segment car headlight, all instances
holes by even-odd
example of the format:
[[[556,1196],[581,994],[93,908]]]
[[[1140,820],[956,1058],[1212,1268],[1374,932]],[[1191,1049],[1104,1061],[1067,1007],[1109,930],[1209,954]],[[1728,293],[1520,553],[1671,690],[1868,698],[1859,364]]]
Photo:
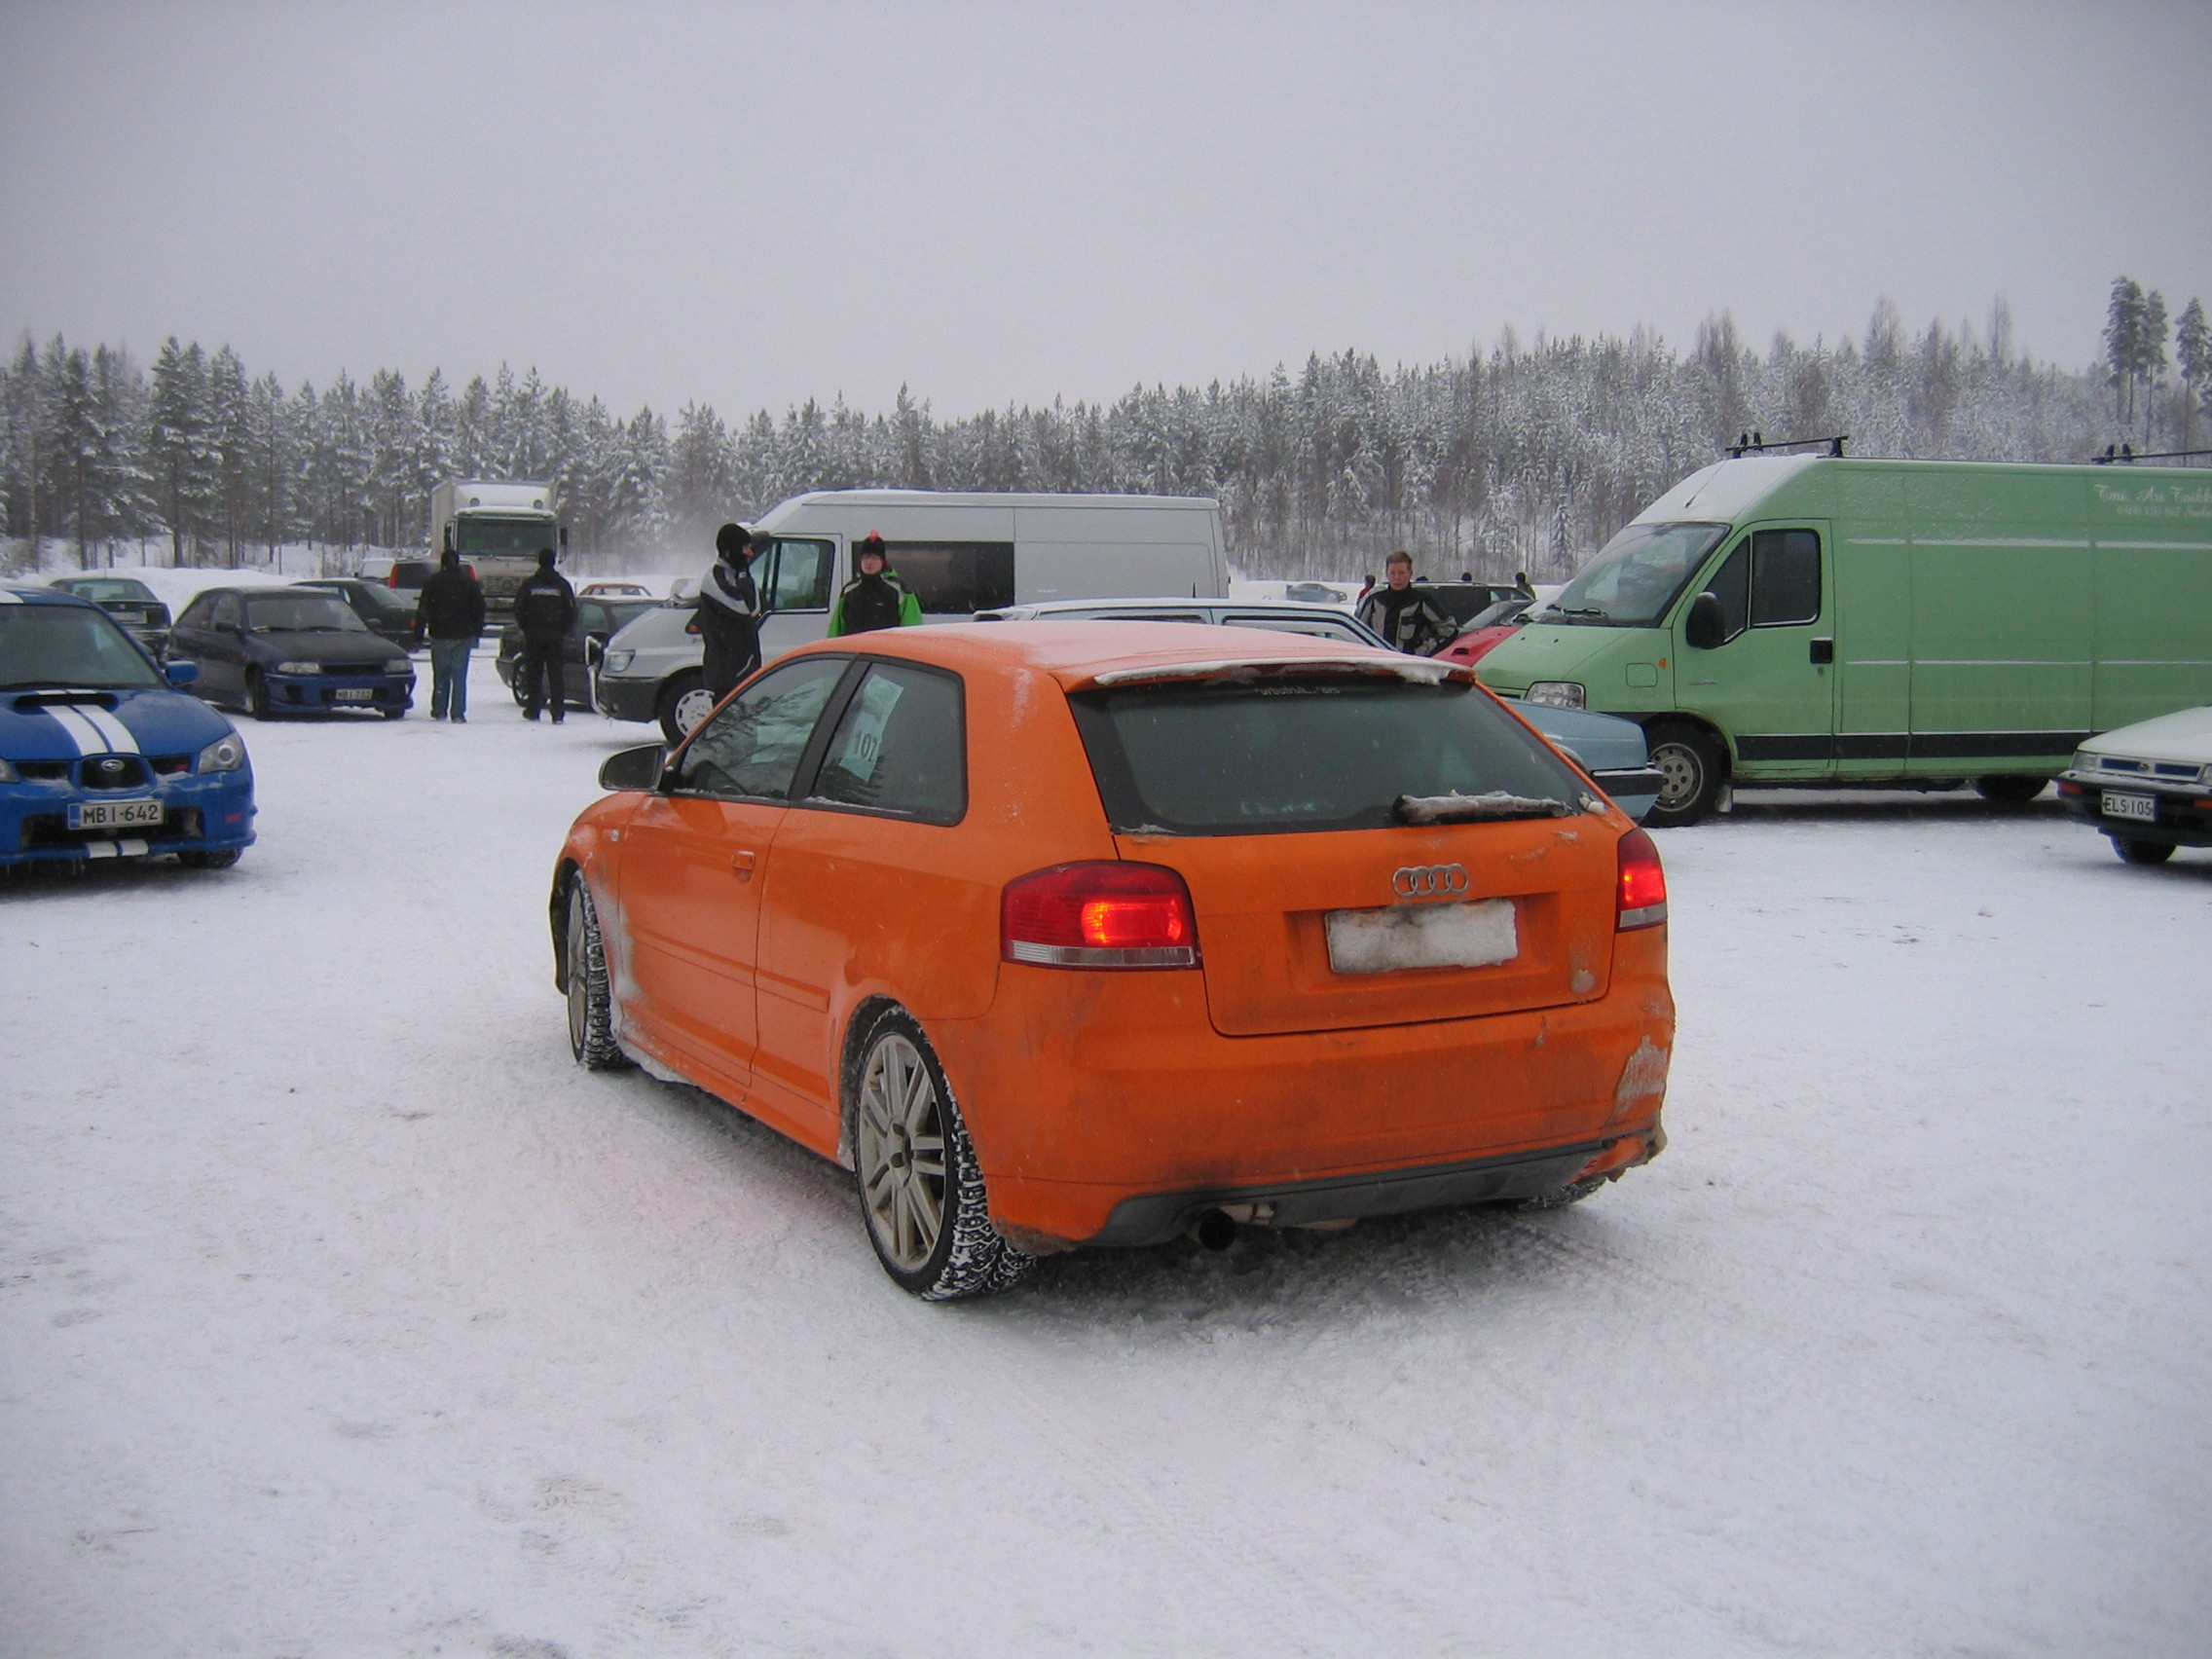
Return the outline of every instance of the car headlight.
[[[1566,709],[1583,709],[1586,705],[1586,692],[1583,683],[1568,682],[1535,682],[1529,686],[1524,699],[1528,703]]]
[[[196,771],[203,774],[235,771],[244,766],[246,754],[242,741],[233,732],[204,747],[197,758]]]
[[[16,783],[20,781],[17,773],[11,764],[4,759],[0,759],[0,783]]]
[[[410,663],[403,659],[387,664],[387,671],[392,675],[413,677],[413,669]]]
[[[601,666],[604,673],[619,677],[628,670],[636,654],[634,650],[621,650],[608,653],[603,657]]]
[[[276,672],[288,675],[314,675],[320,673],[320,664],[313,661],[283,661],[276,665]]]
[[[2070,769],[2079,772],[2094,772],[2099,768],[2100,758],[2096,754],[2085,751],[2077,751],[2072,758]]]

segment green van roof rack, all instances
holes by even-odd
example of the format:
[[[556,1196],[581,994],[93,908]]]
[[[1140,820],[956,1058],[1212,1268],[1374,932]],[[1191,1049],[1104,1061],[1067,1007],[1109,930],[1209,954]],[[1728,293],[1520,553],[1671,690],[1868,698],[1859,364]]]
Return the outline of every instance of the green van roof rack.
[[[1730,459],[1740,459],[1747,454],[1759,454],[1825,445],[1829,457],[1839,459],[1844,457],[1848,434],[1801,439],[1765,441],[1761,433],[1754,431],[1741,432],[1736,443],[1725,447]]]
[[[2135,452],[2129,444],[2108,445],[2103,454],[2092,458],[2092,464],[2129,463],[2212,457],[2212,449],[2199,449],[2163,452]]]

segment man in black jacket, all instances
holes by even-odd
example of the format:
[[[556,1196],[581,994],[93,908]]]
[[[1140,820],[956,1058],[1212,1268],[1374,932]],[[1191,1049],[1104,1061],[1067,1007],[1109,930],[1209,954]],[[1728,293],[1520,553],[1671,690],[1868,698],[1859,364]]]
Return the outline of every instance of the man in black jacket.
[[[418,599],[415,643],[421,645],[427,637],[433,676],[431,718],[465,724],[466,685],[470,653],[485,625],[486,608],[483,595],[473,575],[462,565],[458,553],[449,546],[442,554],[440,568],[425,579]]]
[[[773,539],[765,534],[755,535],[738,524],[724,524],[716,535],[716,558],[701,586],[695,621],[703,643],[702,676],[709,694],[718,704],[759,664],[758,624],[763,608],[749,565],[756,552],[764,551]]]
[[[550,704],[552,722],[562,723],[566,711],[565,649],[567,636],[577,615],[576,598],[571,584],[555,570],[555,550],[546,547],[538,553],[538,570],[517,586],[514,597],[514,616],[524,635],[521,668],[527,687],[526,719],[539,719],[541,686]]]

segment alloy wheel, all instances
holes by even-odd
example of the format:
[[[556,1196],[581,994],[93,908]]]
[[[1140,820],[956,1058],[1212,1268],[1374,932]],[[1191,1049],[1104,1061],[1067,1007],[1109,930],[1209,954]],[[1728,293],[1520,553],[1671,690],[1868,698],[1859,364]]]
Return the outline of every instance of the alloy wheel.
[[[946,1201],[946,1160],[942,1119],[930,1069],[916,1047],[903,1033],[886,1033],[870,1051],[862,1079],[856,1126],[856,1153],[870,1227],[886,1255],[902,1270],[918,1272],[930,1260],[943,1227]]]

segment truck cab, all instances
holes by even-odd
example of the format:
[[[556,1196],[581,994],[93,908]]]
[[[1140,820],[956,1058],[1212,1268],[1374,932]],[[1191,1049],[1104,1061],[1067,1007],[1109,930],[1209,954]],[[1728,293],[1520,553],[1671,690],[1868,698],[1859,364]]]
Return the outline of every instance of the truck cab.
[[[433,491],[431,506],[431,548],[456,550],[476,573],[490,611],[511,612],[517,586],[536,570],[539,552],[550,549],[558,553],[567,546],[567,531],[559,522],[556,498],[549,482],[464,480],[438,484]]]

